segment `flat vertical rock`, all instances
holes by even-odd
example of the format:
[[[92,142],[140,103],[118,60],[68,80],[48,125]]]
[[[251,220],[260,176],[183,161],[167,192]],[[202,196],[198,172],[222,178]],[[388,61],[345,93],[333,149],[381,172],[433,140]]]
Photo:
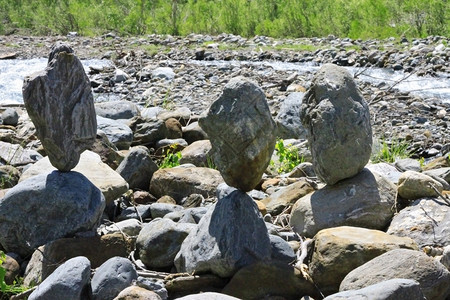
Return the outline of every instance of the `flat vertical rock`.
[[[62,171],[69,171],[76,166],[79,160],[80,153],[89,148],[95,141],[97,126],[92,92],[90,82],[79,59],[73,54],[73,50],[64,45],[57,45],[52,50],[46,69],[25,78],[23,88],[23,96],[26,109],[36,128],[36,133],[48,155],[53,166]]]
[[[340,180],[354,176],[364,168],[370,158],[372,145],[372,133],[369,110],[368,106],[351,75],[345,68],[330,64],[326,64],[315,74],[311,87],[303,98],[300,115],[302,122],[308,132],[308,140],[310,145],[315,171],[319,178],[326,183],[332,185]]]
[[[212,156],[215,163],[227,184],[243,191],[250,191],[258,184],[270,161],[276,139],[276,125],[272,117],[263,91],[254,83],[243,77],[235,77],[227,84],[219,98],[211,106],[206,117],[200,119],[199,124],[208,135],[212,145]]]

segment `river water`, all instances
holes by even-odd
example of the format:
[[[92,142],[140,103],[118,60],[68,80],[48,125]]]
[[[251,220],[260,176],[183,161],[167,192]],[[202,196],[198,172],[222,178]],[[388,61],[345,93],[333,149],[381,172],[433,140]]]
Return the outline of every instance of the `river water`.
[[[348,70],[353,74],[357,73],[359,79],[376,85],[384,83],[386,88],[395,85],[395,88],[402,92],[409,92],[424,98],[436,98],[440,99],[444,102],[450,103],[450,77],[443,74],[439,77],[420,77],[399,71],[394,71],[386,69],[374,68],[363,69],[349,67]],[[48,60],[40,57],[39,59],[19,60],[0,60],[0,104],[4,105],[7,104],[11,105],[23,103],[22,90],[23,81],[24,77],[33,73],[45,69]],[[208,66],[213,65],[217,66],[224,65],[238,67],[247,64],[272,68],[276,70],[293,72],[297,72],[301,75],[307,72],[313,72],[317,71],[319,67],[308,64],[289,63],[281,62],[254,62],[232,61],[189,61],[189,63]],[[111,61],[94,59],[95,60],[81,60],[86,71],[92,66],[102,67],[103,66],[111,65]]]

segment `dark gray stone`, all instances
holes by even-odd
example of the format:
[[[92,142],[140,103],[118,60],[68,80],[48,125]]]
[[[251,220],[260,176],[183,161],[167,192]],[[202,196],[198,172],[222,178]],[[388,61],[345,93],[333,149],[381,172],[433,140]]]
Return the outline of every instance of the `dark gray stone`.
[[[198,224],[201,219],[206,213],[208,208],[204,207],[195,207],[193,208],[189,208],[182,210],[169,213],[164,216],[164,218],[166,218],[170,219],[175,222],[184,223],[193,223]]]
[[[93,98],[90,82],[79,59],[74,55],[68,46],[59,44],[52,49],[47,67],[44,71],[39,72],[25,78],[23,86],[23,93],[24,103],[28,113],[36,128],[36,134],[40,140],[53,166],[62,171],[69,171],[77,165],[80,154],[94,143],[96,137],[97,127]]]
[[[196,230],[192,231],[184,241],[175,259],[175,266],[179,272],[210,272],[221,277],[230,277],[241,268],[260,260],[269,260],[271,255],[270,240],[265,224],[255,202],[245,193],[222,184],[217,191],[218,202],[210,207],[207,213],[200,221]]]
[[[140,232],[136,241],[136,249],[142,262],[149,268],[170,268],[174,264],[174,259],[181,247],[182,243],[189,233],[195,229],[198,225],[183,223],[176,223],[169,219],[164,218],[153,221],[144,226]]]
[[[15,252],[24,257],[32,253],[36,247],[59,238],[69,236],[79,232],[96,230],[105,206],[105,200],[100,190],[96,187],[82,174],[75,172],[64,172],[54,171],[50,173],[35,176],[21,182],[10,190],[0,201],[0,244],[8,251]]]
[[[312,237],[320,230],[333,227],[346,225],[351,226],[382,230],[386,228],[393,216],[394,212],[393,208],[397,193],[396,186],[386,178],[374,172],[365,169],[356,176],[342,181],[335,185],[328,185],[299,199],[294,205],[291,212],[290,224],[296,232],[303,236]]]
[[[300,114],[302,123],[308,131],[308,140],[310,145],[314,167],[319,178],[326,183],[332,185],[340,180],[354,176],[362,170],[370,158],[372,145],[372,133],[369,110],[368,106],[351,75],[345,68],[330,64],[324,64],[316,74],[311,87],[304,96]]]
[[[383,254],[373,259],[350,272],[341,283],[339,291],[356,290],[390,279],[401,278],[415,280],[419,282],[422,291],[426,299],[433,300],[445,299],[450,293],[450,272],[434,258],[428,256],[424,253],[419,251],[404,249],[396,249]]]
[[[151,217],[151,210],[150,205],[138,205],[136,206],[128,207],[122,210],[120,214],[117,218],[117,221],[120,221],[129,219],[144,220]]]
[[[208,135],[212,145],[211,153],[215,164],[228,185],[235,187],[245,192],[253,189],[259,182],[263,173],[268,167],[274,148],[276,140],[276,125],[272,118],[264,93],[256,84],[243,77],[238,77],[230,80],[219,97],[211,106],[206,117],[200,119],[199,124]]]
[[[37,287],[31,294],[28,299],[31,300],[58,300],[62,299],[69,300],[79,300],[90,299],[92,295],[89,284],[91,272],[91,262],[85,257],[79,256],[68,260],[60,266]]]
[[[98,116],[97,117],[97,123],[98,129],[104,132],[108,138],[110,142],[114,144],[119,150],[128,149],[133,141],[133,133],[129,126],[126,125],[122,122],[115,120]]]
[[[3,125],[17,126],[19,120],[19,116],[16,110],[12,108],[6,108],[1,114],[1,118],[3,121]]]
[[[168,214],[171,213],[179,211],[183,211],[184,209],[182,206],[173,204],[165,203],[152,203],[154,204],[150,204],[151,216],[154,219],[159,217],[163,217]]]
[[[403,158],[405,159],[400,159],[395,162],[395,167],[402,172],[409,171],[421,172],[421,168],[420,163],[418,160],[409,158]]]
[[[130,119],[136,116],[139,116],[139,111],[136,105],[129,101],[112,101],[110,102],[106,102],[96,103],[95,106],[96,114],[102,117],[112,119]]]
[[[159,119],[138,119],[135,124],[133,129],[134,133],[133,141],[133,145],[154,145],[158,141],[166,137],[166,126],[164,121]]]
[[[306,130],[301,123],[300,117],[300,113],[302,101],[305,93],[299,92],[293,92],[285,99],[281,105],[279,112],[275,120],[277,122],[278,130],[278,137],[284,139],[306,139]]]
[[[377,283],[358,290],[343,291],[329,296],[324,299],[325,300],[400,300],[425,300],[424,296],[420,288],[420,285],[417,281],[408,279],[391,279]]]
[[[124,160],[120,164],[116,170],[127,182],[129,184],[129,188],[134,189],[138,189],[147,190],[154,172],[158,171],[158,167],[155,162],[151,159],[149,151],[146,147],[142,146],[136,146],[131,148]]]
[[[278,236],[274,235],[269,235],[271,246],[272,255],[271,256],[272,260],[275,260],[284,262],[288,264],[294,262],[296,258],[296,256],[293,250],[289,244],[288,242],[287,242],[282,238]]]
[[[132,284],[133,280],[137,280],[138,276],[134,266],[131,261],[123,257],[113,257],[108,260],[99,267],[93,277],[91,283],[93,296],[93,300],[109,300],[113,299],[124,289]]]

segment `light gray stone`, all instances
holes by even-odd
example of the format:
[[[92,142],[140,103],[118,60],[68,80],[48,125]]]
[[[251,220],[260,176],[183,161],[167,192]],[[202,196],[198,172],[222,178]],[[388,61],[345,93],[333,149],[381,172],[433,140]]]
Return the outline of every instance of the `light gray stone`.
[[[107,165],[101,161],[100,155],[88,150],[81,154],[79,164],[72,170],[82,174],[88,178],[96,187],[100,189],[104,196],[107,203],[110,203],[128,190],[128,183],[116,172]],[[23,181],[29,178],[40,174],[49,173],[55,169],[50,163],[48,157],[45,157],[33,165],[24,172],[20,178],[19,182]]]
[[[217,100],[210,107],[206,117],[200,119],[199,124],[208,135],[212,145],[212,155],[214,162],[227,184],[246,192],[252,190],[259,182],[263,173],[268,167],[276,143],[276,125],[272,117],[263,91],[254,83],[243,77],[238,77],[230,80]]]
[[[136,241],[136,249],[142,262],[150,269],[154,268],[158,269],[163,268],[170,268],[174,263],[174,259],[181,247],[182,243],[189,233],[196,228],[196,224],[176,223],[169,219],[164,218],[152,221],[143,227]]]
[[[0,240],[0,244],[8,251],[17,253],[24,257],[32,253],[35,248],[48,242],[59,238],[72,235],[79,232],[96,230],[105,206],[105,200],[100,190],[96,187],[84,176],[77,172],[64,172],[54,171],[47,174],[38,175],[20,183],[10,190],[0,201]]]
[[[168,67],[158,67],[151,72],[152,76],[152,78],[157,78],[164,79],[170,81],[174,79],[175,75],[175,74],[172,68]]]
[[[208,140],[200,140],[194,142],[181,151],[181,156],[180,162],[181,164],[190,163],[198,167],[208,167],[208,163],[212,163],[212,159],[210,156],[211,146],[211,142]]]
[[[154,196],[159,197],[166,195],[172,196],[179,204],[183,198],[195,193],[196,194],[200,194],[205,197],[209,197],[215,195],[216,187],[221,183],[223,183],[223,179],[218,170],[208,168],[194,167],[190,167],[184,168],[178,167],[174,168],[160,169],[154,173],[150,185],[150,191]]]
[[[403,209],[397,214],[394,217],[388,228],[387,233],[398,236],[402,236],[409,237],[416,241],[420,248],[427,246],[436,246],[441,247],[450,245],[450,208],[441,198],[425,198],[417,200],[410,206]]]
[[[153,219],[161,217],[161,218],[170,213],[176,212],[178,211],[182,211],[184,210],[183,206],[166,203],[152,203],[151,205],[150,203],[151,216]]]
[[[412,171],[405,171],[400,177],[398,183],[398,190],[399,196],[406,199],[413,200],[424,197],[436,197],[440,195],[436,191],[442,192],[443,188],[442,184],[431,177],[427,175],[418,172]]]
[[[6,108],[1,114],[1,120],[3,120],[3,125],[18,126],[19,116],[17,112],[14,108]]]
[[[91,295],[91,291],[89,285],[91,269],[90,261],[85,257],[80,256],[70,259],[60,266],[37,287],[31,294],[28,299],[31,300],[57,300],[61,299],[70,300],[77,300],[90,299]]]
[[[117,297],[112,300],[126,300],[133,299],[152,300],[161,300],[162,298],[156,293],[147,289],[137,286],[130,286],[121,291]]]
[[[443,167],[445,168],[441,168],[430,170],[423,172],[426,175],[430,176],[434,178],[437,177],[441,178],[450,184],[450,167]]]
[[[426,299],[433,300],[445,299],[450,293],[450,272],[441,264],[436,260],[419,251],[404,249],[396,249],[385,253],[373,259],[352,271],[345,277],[340,286],[340,291],[354,290],[363,288],[386,280],[398,278],[410,279],[418,281],[421,289]]]
[[[361,289],[345,291],[334,294],[323,299],[325,300],[395,300],[425,300],[424,296],[420,288],[420,285],[417,281],[408,279],[391,279],[389,280],[383,281],[366,287]]]
[[[203,292],[205,293],[193,294],[178,298],[175,299],[177,300],[239,300],[239,298],[237,298],[227,295],[219,293],[213,292]]]
[[[102,117],[116,120],[121,119],[130,119],[136,116],[140,115],[138,107],[133,102],[128,101],[120,100],[122,101],[101,102],[95,104],[95,108],[96,114]]]
[[[198,224],[202,217],[206,214],[208,208],[204,207],[194,207],[192,208],[188,208],[181,210],[169,213],[168,213],[163,217],[170,219],[175,222],[184,223],[191,223]]]
[[[132,282],[138,278],[138,276],[135,268],[131,261],[123,257],[113,257],[108,260],[99,267],[93,277],[91,282],[92,288],[93,300],[109,300],[113,299],[124,289],[131,285]]]
[[[23,93],[24,103],[28,113],[36,128],[36,133],[52,163],[59,171],[69,171],[78,164],[80,154],[94,143],[97,130],[94,105],[90,82],[79,59],[73,54],[71,49],[65,45],[57,44],[52,49],[46,69],[25,78],[23,86]]]
[[[374,164],[369,164],[365,167],[371,171],[374,171],[385,177],[395,184],[397,184],[402,172],[398,171],[393,165],[386,163],[378,163]]]
[[[3,163],[14,166],[21,166],[29,164],[34,163],[39,160],[42,159],[42,155],[41,155],[36,151],[28,149],[24,149],[21,145],[17,144],[11,144],[6,142],[0,141],[0,158]]]
[[[245,192],[228,187],[224,183],[217,191],[218,202],[212,206],[198,224],[197,229],[191,232],[182,244],[181,248],[175,259],[175,266],[179,272],[210,272],[221,277],[230,277],[241,268],[257,261],[270,259],[271,253],[269,236],[264,222],[254,201]]]
[[[395,167],[402,172],[409,171],[421,172],[421,168],[420,163],[418,160],[409,158],[403,158],[405,159],[400,159],[395,162]]]
[[[282,103],[280,109],[276,118],[275,119],[278,128],[278,137],[282,139],[306,139],[306,130],[302,124],[300,118],[300,113],[302,101],[305,93],[299,92],[292,92]]]
[[[332,185],[340,180],[354,176],[362,170],[370,158],[372,145],[372,133],[369,110],[368,106],[351,75],[345,68],[330,64],[324,64],[314,77],[311,87],[304,96],[300,114],[302,123],[308,131],[308,139],[310,146],[315,170],[318,177],[326,183]]]
[[[103,235],[107,234],[118,233],[116,232],[123,233],[124,233],[130,236],[138,236],[138,235],[141,230],[143,226],[139,220],[135,219],[129,219],[121,221],[120,221],[106,227],[102,228],[101,232]]]
[[[129,188],[136,189],[147,190],[154,172],[158,171],[158,167],[155,162],[151,159],[150,154],[148,148],[141,146],[136,146],[131,148],[124,159],[120,164],[116,170],[116,172],[126,180],[129,185]]]
[[[386,178],[374,172],[365,169],[357,175],[351,178],[343,180],[335,185],[328,185],[299,199],[294,205],[291,212],[290,224],[296,232],[303,236],[312,237],[320,230],[333,227],[346,225],[351,226],[383,230],[390,222],[394,214],[393,208],[397,193],[396,186]]]
[[[106,134],[110,142],[114,144],[119,150],[128,149],[133,141],[133,133],[129,126],[126,125],[122,122],[115,120],[98,116],[97,117],[97,128],[102,131]]]

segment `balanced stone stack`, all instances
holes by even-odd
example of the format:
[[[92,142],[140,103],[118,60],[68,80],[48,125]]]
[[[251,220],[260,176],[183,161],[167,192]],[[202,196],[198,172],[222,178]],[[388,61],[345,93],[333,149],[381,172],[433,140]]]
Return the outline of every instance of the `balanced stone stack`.
[[[78,164],[82,152],[94,143],[97,129],[96,118],[90,82],[79,59],[73,54],[73,50],[66,45],[58,44],[52,48],[47,67],[44,71],[31,75],[25,79],[23,89],[24,102],[29,115],[36,128],[36,134],[41,141],[52,165],[59,170],[35,176],[21,182],[8,191],[0,201],[0,245],[7,251],[17,253],[24,257],[31,254],[35,248],[53,240],[80,232],[96,230],[105,207],[105,199],[101,191],[83,175],[77,172],[68,172]]]
[[[197,230],[192,231],[183,242],[175,260],[175,265],[179,272],[211,272],[222,277],[229,277],[233,275],[241,268],[257,261],[265,261],[270,259],[271,251],[270,241],[266,227],[256,204],[246,192],[252,190],[259,182],[270,161],[275,144],[276,125],[272,118],[264,93],[256,84],[243,77],[238,77],[233,79],[226,85],[222,94],[211,106],[206,117],[200,119],[199,124],[208,135],[211,142],[213,159],[227,185],[222,183],[217,189],[218,202],[212,206],[199,224]]]
[[[65,172],[69,171],[78,164],[80,154],[94,143],[97,130],[96,116],[90,82],[79,59],[73,54],[73,50],[64,44],[56,44],[50,53],[47,67],[44,71],[33,74],[25,79],[23,89],[24,102],[29,115],[36,128],[36,133],[42,144],[53,166],[59,170]]]
[[[317,175],[323,182],[332,185],[341,180],[358,174],[364,167],[370,158],[372,146],[372,131],[370,123],[370,115],[368,106],[351,75],[345,68],[330,64],[324,64],[314,77],[311,87],[307,92],[302,103],[300,116],[303,124],[308,132],[308,140],[310,145],[314,167]]]

